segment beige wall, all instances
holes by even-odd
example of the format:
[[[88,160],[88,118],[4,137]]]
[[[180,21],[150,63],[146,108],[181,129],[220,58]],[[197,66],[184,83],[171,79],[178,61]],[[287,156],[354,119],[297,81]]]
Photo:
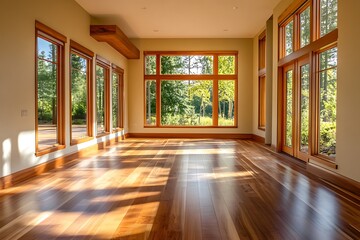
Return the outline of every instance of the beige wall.
[[[34,156],[35,148],[35,59],[35,19],[43,23],[66,36],[68,40],[65,49],[66,56],[65,63],[66,102],[64,106],[69,106],[69,42],[72,39],[121,67],[125,70],[125,83],[127,87],[127,60],[105,43],[99,43],[89,35],[90,16],[73,0],[61,0],[57,1],[39,0],[26,1],[22,0],[1,0],[0,9],[0,27],[1,31],[0,44],[0,177],[47,161],[56,157],[68,154],[77,150],[104,140],[105,138],[98,139],[76,146],[69,147],[69,118],[70,112],[69,107],[66,110],[66,149],[49,154],[38,158]],[[27,116],[21,117],[21,110],[27,110]],[[127,119],[125,115],[125,127],[127,127]],[[115,137],[111,135],[107,138]]]
[[[163,133],[167,132],[178,133],[252,133],[252,106],[253,102],[252,95],[252,63],[253,52],[252,39],[142,39],[132,41],[141,50],[141,60],[129,60],[129,132],[134,133]],[[177,50],[181,51],[202,50],[235,50],[239,51],[238,72],[238,128],[225,129],[209,128],[204,129],[196,128],[144,128],[144,98],[143,93],[144,89],[143,68],[143,51],[149,51],[152,50],[168,50],[173,51]]]
[[[339,10],[338,25],[339,30],[338,47],[338,74],[337,117],[337,162],[339,166],[338,173],[354,179],[360,182],[360,159],[358,151],[360,144],[360,82],[358,71],[360,68],[360,62],[358,58],[360,55],[360,47],[359,43],[360,35],[360,0],[340,0],[338,6]]]
[[[358,40],[360,37],[360,29],[358,26],[360,22],[360,0],[339,0],[338,7],[338,27],[339,31],[338,44],[338,72],[337,105],[337,153],[336,162],[338,165],[338,170],[333,170],[344,176],[355,180],[360,181],[360,158],[357,150],[360,145],[360,130],[359,126],[360,120],[360,94],[358,93],[360,88],[360,81],[356,71],[360,66],[359,62],[356,57],[360,55],[360,46]],[[276,146],[277,134],[276,136],[277,122],[277,81],[278,77],[277,73],[278,45],[278,24],[277,20],[280,14],[291,4],[292,0],[282,0],[274,10],[274,23],[273,40],[274,44],[273,55],[273,71],[273,126],[272,143]]]

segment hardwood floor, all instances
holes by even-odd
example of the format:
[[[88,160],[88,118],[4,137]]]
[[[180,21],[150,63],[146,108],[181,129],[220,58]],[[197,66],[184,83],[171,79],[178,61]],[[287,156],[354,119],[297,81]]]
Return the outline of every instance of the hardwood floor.
[[[283,160],[252,141],[243,140],[187,139],[128,139],[99,152],[96,156],[80,159],[59,170],[50,172],[20,185],[0,191],[0,239],[184,239],[188,240],[213,239],[337,239],[360,239],[360,197],[343,191],[306,172],[305,167],[301,162]]]

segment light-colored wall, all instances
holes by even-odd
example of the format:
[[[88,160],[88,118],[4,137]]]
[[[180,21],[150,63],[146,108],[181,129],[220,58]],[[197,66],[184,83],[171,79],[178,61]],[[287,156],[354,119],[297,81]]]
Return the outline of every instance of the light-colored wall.
[[[360,63],[357,58],[360,56],[360,46],[358,40],[360,37],[360,29],[358,26],[360,23],[360,0],[345,0],[347,1],[338,0],[338,27],[339,31],[338,42],[338,75],[337,98],[337,137],[336,144],[337,151],[336,162],[338,165],[338,170],[333,170],[344,176],[360,182],[360,159],[357,150],[360,145],[360,130],[359,126],[360,120],[360,94],[358,93],[360,88],[360,83],[357,71],[360,67]],[[276,145],[277,136],[276,132],[277,126],[277,82],[278,76],[277,72],[278,52],[278,16],[291,4],[292,0],[282,0],[274,10],[273,39],[273,71],[273,126],[272,143]]]
[[[252,106],[253,102],[252,93],[252,85],[253,47],[253,39],[137,39],[132,42],[138,47],[141,52],[141,56],[140,60],[129,60],[129,132],[132,133],[210,133],[252,133]],[[144,128],[144,98],[143,93],[144,89],[143,66],[143,51],[152,51],[163,51],[167,50],[171,51],[222,50],[236,50],[239,52],[238,63],[239,68],[238,73],[238,128],[190,128]]]
[[[360,55],[360,47],[359,43],[360,35],[360,0],[340,0],[338,4],[338,26],[339,30],[338,45],[338,66],[337,111],[337,157],[336,161],[339,166],[338,173],[354,179],[360,182],[360,159],[358,151],[360,144],[360,96],[359,92],[360,88],[360,79],[357,70],[360,69],[360,62],[358,58]]]
[[[25,1],[21,0],[1,0],[0,7],[0,27],[1,31],[0,44],[0,177],[73,152],[77,150],[104,140],[105,138],[101,138],[75,146],[69,147],[69,118],[70,112],[69,107],[69,43],[72,39],[119,66],[125,70],[125,88],[127,88],[127,59],[106,44],[97,42],[89,35],[90,17],[74,0],[62,0],[58,1],[38,0]],[[35,20],[39,21],[68,37],[68,42],[65,47],[65,56],[66,110],[66,149],[39,157],[35,157],[35,56]],[[125,129],[127,129],[127,109],[125,109]],[[27,116],[21,117],[21,110],[27,110]],[[111,134],[108,138],[115,137]],[[125,100],[128,94],[125,93]]]

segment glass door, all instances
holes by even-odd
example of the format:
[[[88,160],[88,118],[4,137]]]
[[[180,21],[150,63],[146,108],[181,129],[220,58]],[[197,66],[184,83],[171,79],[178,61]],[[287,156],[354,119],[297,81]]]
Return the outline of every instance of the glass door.
[[[310,66],[308,58],[302,58],[304,59],[296,60],[294,63],[283,68],[283,104],[282,109],[283,113],[282,136],[282,151],[290,155],[298,158],[307,162],[310,151],[310,139],[309,134],[311,125],[310,116]]]

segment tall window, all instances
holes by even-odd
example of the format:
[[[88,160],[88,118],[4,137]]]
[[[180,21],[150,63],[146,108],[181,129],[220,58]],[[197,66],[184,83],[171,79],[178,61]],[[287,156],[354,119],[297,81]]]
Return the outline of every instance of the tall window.
[[[106,60],[98,56],[97,55],[96,64],[96,85],[95,89],[96,95],[96,132],[97,136],[101,136],[105,134],[109,133],[110,129],[109,98],[109,91],[110,83],[109,85],[110,71],[110,63]]]
[[[71,143],[74,144],[88,140],[92,135],[92,65],[92,59],[94,55],[92,51],[89,50],[77,43],[71,40],[70,43],[70,65],[71,77],[70,90],[71,96],[70,100],[71,104]]]
[[[264,32],[260,34],[259,39],[258,50],[259,48],[258,59],[258,111],[258,128],[262,130],[265,130],[266,118],[266,34],[265,30]]]
[[[66,42],[66,37],[39,22],[36,22],[36,92],[36,127],[36,155],[40,155],[63,148],[65,143],[64,136],[64,45]]]
[[[280,99],[289,103],[283,106],[279,128],[285,133],[281,140],[282,150],[301,159],[313,161],[331,167],[336,167],[335,161],[336,153],[336,107],[337,85],[337,40],[338,36],[337,23],[337,0],[310,0],[306,1],[295,1],[286,12],[293,10],[291,14],[279,20],[280,35],[279,44],[280,53],[279,66],[283,71],[281,91],[283,95]],[[289,77],[285,74],[290,68],[295,70]],[[288,51],[291,38],[293,51]],[[293,21],[293,27],[288,26]]]
[[[120,68],[113,64],[112,69],[113,67],[112,76],[112,125],[113,131],[115,131],[120,128],[123,128],[123,91],[124,87],[123,78],[124,70]]]
[[[318,90],[319,98],[318,122],[317,123],[319,127],[318,140],[319,154],[328,156],[335,157],[336,153],[336,117],[337,75],[337,48],[333,47],[325,51],[320,52],[318,55],[318,73],[317,71],[319,88]]]
[[[144,63],[145,111],[145,126],[166,127],[184,126],[199,127],[235,127],[237,114],[237,52],[205,52],[201,53],[197,52],[186,52],[180,53],[176,52],[145,52]]]

